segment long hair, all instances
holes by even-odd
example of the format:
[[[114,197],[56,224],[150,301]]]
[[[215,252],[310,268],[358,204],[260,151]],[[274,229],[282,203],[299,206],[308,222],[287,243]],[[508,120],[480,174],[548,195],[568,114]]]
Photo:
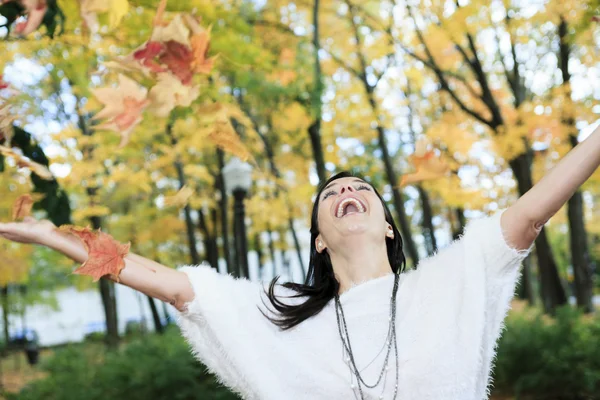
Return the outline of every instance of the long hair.
[[[275,296],[274,289],[280,276],[276,276],[265,291],[272,306],[279,314],[280,318],[271,318],[260,310],[263,315],[282,330],[288,330],[320,312],[334,297],[339,291],[340,285],[335,277],[330,257],[327,251],[317,252],[315,241],[320,232],[318,224],[318,211],[321,193],[328,184],[340,178],[352,177],[363,179],[359,174],[343,171],[331,177],[319,186],[316,199],[314,203],[311,218],[311,235],[309,268],[304,284],[289,282],[280,285],[296,292],[291,298],[308,297],[303,303],[293,305],[284,303]],[[389,262],[394,273],[400,273],[405,270],[406,262],[402,247],[402,239],[385,201],[373,186],[374,192],[380,200],[383,207],[386,221],[391,225],[394,233],[393,239],[386,237],[386,245]]]

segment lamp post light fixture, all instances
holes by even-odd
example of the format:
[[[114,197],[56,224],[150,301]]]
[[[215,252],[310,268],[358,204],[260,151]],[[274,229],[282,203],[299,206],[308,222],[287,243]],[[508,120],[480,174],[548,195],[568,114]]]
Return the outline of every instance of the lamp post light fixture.
[[[243,276],[249,279],[248,254],[248,243],[245,222],[245,211],[244,202],[252,183],[251,177],[252,171],[252,166],[242,161],[237,157],[233,157],[223,168],[223,173],[225,188],[229,195],[233,195],[234,199],[234,233],[236,266],[234,275],[238,277]]]

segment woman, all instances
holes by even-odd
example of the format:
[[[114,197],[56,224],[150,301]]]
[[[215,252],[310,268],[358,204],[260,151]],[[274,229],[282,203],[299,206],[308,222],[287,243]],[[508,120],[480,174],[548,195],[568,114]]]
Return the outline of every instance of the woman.
[[[369,183],[345,173],[332,177],[319,190],[312,213],[310,270],[305,285],[292,284],[276,285],[275,279],[268,288],[259,283],[220,274],[207,266],[184,266],[176,271],[133,253],[125,256],[126,266],[119,277],[121,283],[173,305],[178,312],[178,324],[196,356],[226,385],[246,399],[276,400],[289,399],[438,399],[478,400],[486,398],[496,343],[519,275],[519,267],[541,228],[561,207],[600,164],[600,135],[597,131],[576,147],[536,185],[510,207],[491,216],[469,222],[462,237],[433,256],[422,261],[417,269],[403,272],[404,259],[399,233],[383,200]],[[52,223],[28,218],[25,222],[0,224],[0,235],[9,240],[48,246],[81,263],[87,259],[86,251],[77,238],[55,231]]]

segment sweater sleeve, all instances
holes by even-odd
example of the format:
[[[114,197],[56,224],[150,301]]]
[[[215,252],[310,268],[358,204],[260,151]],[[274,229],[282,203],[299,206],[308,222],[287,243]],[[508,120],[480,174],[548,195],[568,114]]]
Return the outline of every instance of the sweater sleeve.
[[[177,322],[195,357],[205,365],[211,373],[215,374],[219,382],[246,398],[253,398],[246,367],[257,362],[260,355],[256,339],[260,337],[268,341],[274,331],[269,322],[258,309],[261,300],[262,284],[257,282],[220,273],[206,264],[196,266],[184,266],[177,269],[187,274],[195,295],[194,299],[185,304],[184,311],[176,310]]]
[[[481,386],[477,389],[486,399],[489,394],[489,386],[491,382],[491,370],[496,353],[497,342],[503,330],[505,318],[510,308],[510,303],[520,276],[522,261],[530,254],[533,244],[528,249],[518,250],[510,245],[500,223],[501,216],[505,209],[500,209],[490,216],[470,221],[465,230],[464,238],[465,254],[468,265],[474,262],[479,265],[470,265],[470,268],[483,268],[483,275],[484,301],[482,338],[480,350],[480,356],[481,364],[477,381]]]

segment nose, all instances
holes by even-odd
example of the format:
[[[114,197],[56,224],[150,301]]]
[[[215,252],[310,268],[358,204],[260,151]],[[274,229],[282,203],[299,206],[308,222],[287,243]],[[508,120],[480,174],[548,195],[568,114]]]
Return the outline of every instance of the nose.
[[[345,193],[346,189],[347,190],[350,192],[354,192],[354,188],[350,185],[342,187],[340,193],[341,191],[341,194]]]

